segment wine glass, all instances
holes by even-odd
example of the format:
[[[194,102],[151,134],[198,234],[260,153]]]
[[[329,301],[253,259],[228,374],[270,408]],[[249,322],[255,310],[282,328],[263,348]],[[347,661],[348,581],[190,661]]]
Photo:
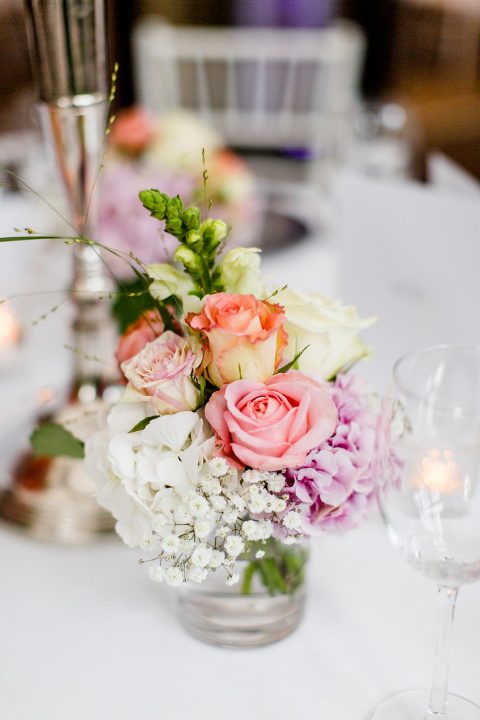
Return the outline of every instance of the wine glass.
[[[480,579],[480,348],[441,346],[423,349],[404,356],[395,365],[391,384],[383,403],[378,432],[376,471],[379,482],[379,504],[391,541],[414,567],[438,584],[440,615],[432,689],[407,691],[394,695],[380,703],[369,716],[369,720],[480,720],[480,707],[461,697],[448,693],[448,669],[449,647],[456,600],[460,586]]]

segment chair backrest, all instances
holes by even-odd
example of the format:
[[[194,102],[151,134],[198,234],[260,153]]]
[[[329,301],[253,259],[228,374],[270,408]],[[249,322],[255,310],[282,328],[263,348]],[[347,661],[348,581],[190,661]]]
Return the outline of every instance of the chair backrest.
[[[362,68],[365,42],[361,31],[349,22],[326,29],[200,28],[171,26],[152,18],[146,18],[136,28],[134,34],[134,51],[137,97],[140,103],[156,112],[166,112],[180,108],[197,112],[223,135],[229,144],[239,147],[286,148],[291,147],[323,147],[335,142],[344,120],[348,119],[357,100],[359,76]]]

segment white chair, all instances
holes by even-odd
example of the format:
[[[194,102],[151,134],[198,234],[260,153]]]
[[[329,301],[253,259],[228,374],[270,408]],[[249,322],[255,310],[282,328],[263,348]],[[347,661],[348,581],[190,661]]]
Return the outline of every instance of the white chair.
[[[348,22],[328,29],[208,28],[171,26],[154,18],[146,18],[135,28],[133,45],[138,102],[156,112],[166,112],[180,108],[197,112],[223,135],[228,144],[240,148],[314,148],[330,153],[341,142],[342,134],[350,124],[352,110],[358,99],[358,81],[362,65],[365,44],[361,30]]]

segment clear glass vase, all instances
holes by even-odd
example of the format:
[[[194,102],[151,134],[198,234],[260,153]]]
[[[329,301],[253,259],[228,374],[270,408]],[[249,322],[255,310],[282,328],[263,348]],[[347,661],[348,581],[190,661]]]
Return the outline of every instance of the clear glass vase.
[[[270,540],[239,560],[234,571],[240,573],[240,581],[231,587],[225,584],[226,574],[220,569],[200,584],[189,583],[178,595],[180,621],[190,634],[203,641],[217,646],[250,648],[263,646],[281,640],[296,630],[303,616],[305,597],[306,566],[308,559],[308,548],[303,545],[286,545],[276,540]],[[255,557],[259,548],[266,553],[262,558]]]

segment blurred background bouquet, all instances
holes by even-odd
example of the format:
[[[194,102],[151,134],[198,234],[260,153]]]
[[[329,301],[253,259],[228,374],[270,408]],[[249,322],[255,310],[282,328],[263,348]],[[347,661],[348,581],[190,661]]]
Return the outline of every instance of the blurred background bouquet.
[[[146,262],[162,262],[170,259],[177,245],[175,238],[145,213],[138,199],[138,192],[146,187],[163,187],[171,195],[179,194],[192,203],[206,203],[213,206],[235,230],[229,243],[249,245],[255,236],[259,208],[253,176],[244,160],[226,148],[219,133],[201,121],[197,115],[183,111],[176,111],[161,115],[156,115],[141,107],[134,106],[120,111],[112,126],[101,178],[98,235],[104,243],[124,253],[132,253]],[[118,260],[114,268],[121,277],[129,273],[129,265]],[[208,198],[204,186],[208,178]]]

